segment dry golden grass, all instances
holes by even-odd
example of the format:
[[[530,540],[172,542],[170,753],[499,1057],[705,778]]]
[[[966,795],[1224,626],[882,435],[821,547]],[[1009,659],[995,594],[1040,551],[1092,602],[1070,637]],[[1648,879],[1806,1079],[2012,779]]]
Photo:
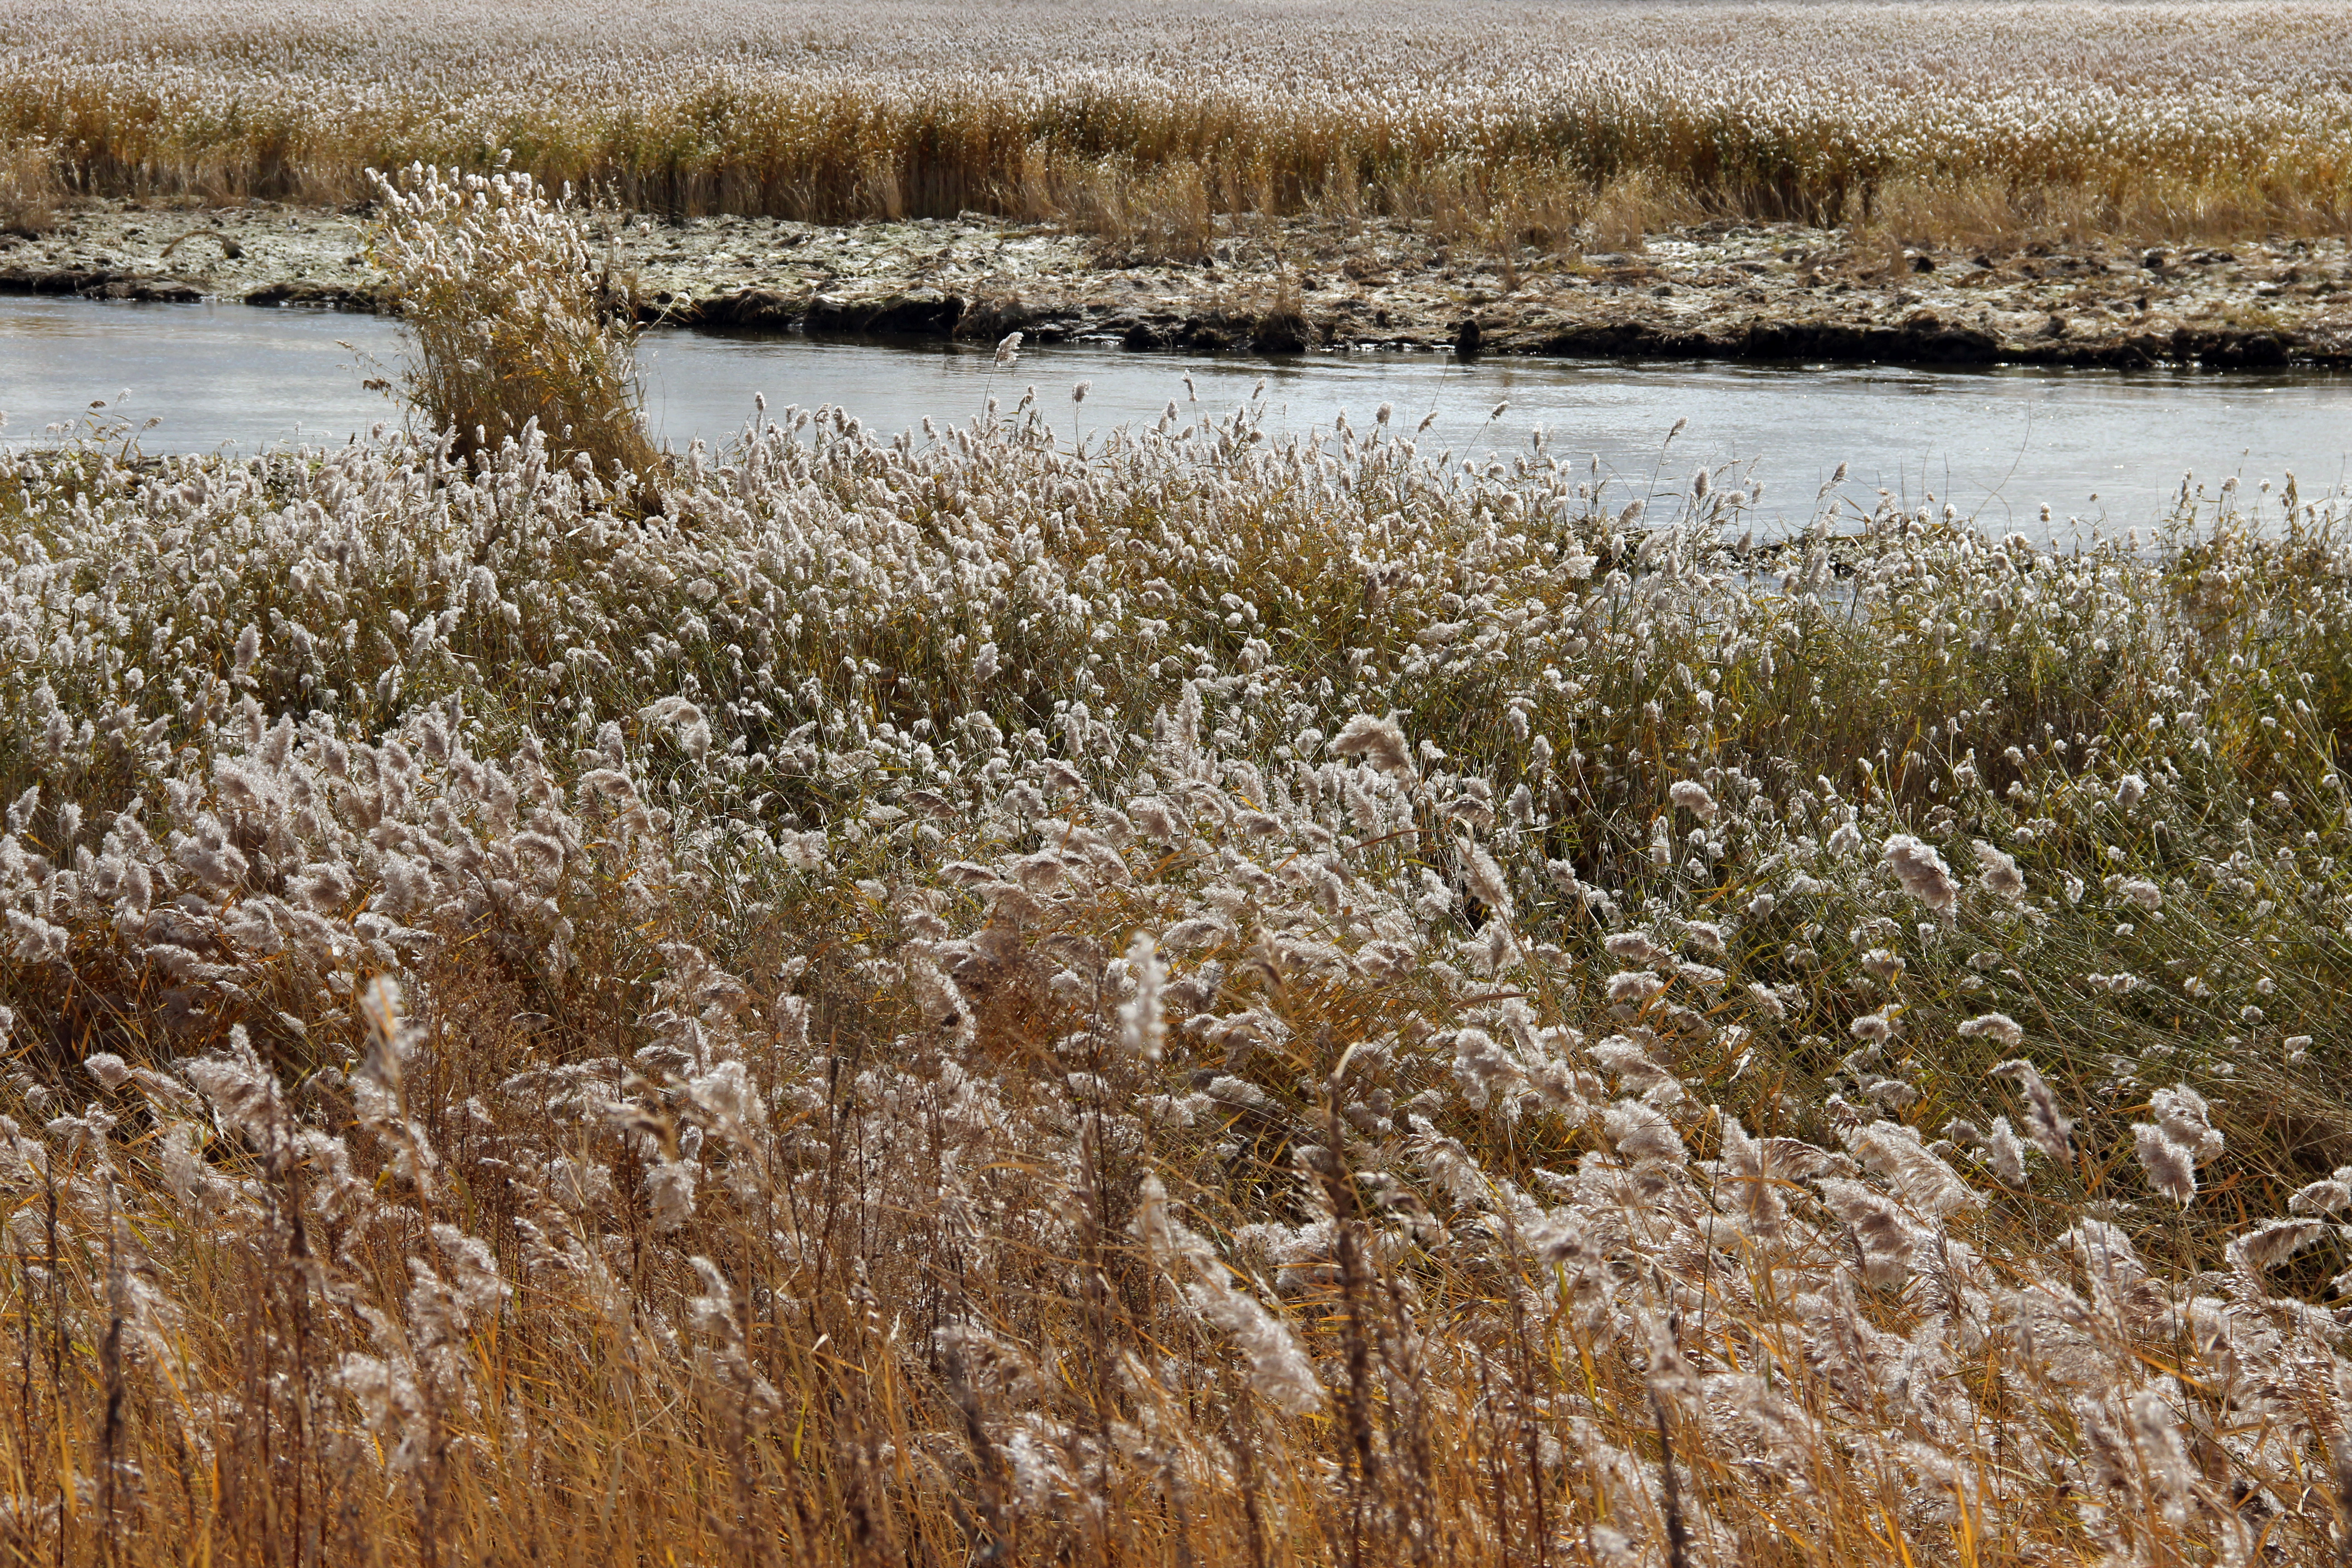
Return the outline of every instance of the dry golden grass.
[[[55,154],[45,143],[31,142],[0,150],[0,234],[36,238],[54,229],[58,219],[57,201],[60,194],[55,174]]]
[[[630,279],[618,274],[609,254],[599,268],[573,219],[526,175],[500,174],[457,180],[428,169],[379,182],[379,215],[369,239],[373,261],[389,275],[393,298],[414,336],[408,401],[432,429],[452,433],[459,454],[496,448],[536,425],[562,458],[580,457],[617,481],[650,470],[655,455],[643,424],[634,359],[636,308]]]
[[[1180,409],[1078,453],[1030,404],[886,441],[835,411],[795,411],[636,474],[562,459],[541,418],[455,462],[437,435],[263,457],[131,461],[112,440],[0,454],[0,1562],[144,1564],[905,1563],[1934,1565],[2323,1563],[2352,1542],[2352,1363],[2344,1354],[2352,1125],[2339,1090],[2352,1030],[2352,555],[2341,499],[2185,489],[2165,533],[2062,553],[1888,502],[1758,552],[1738,474],[1703,471],[1632,497],[1543,447],[1458,463],[1394,421],[1272,441],[1258,409]],[[518,275],[585,289],[588,258],[513,182],[443,229],[433,185],[388,224],[456,331]],[[584,291],[555,324],[594,330]]]
[[[549,185],[595,184],[640,211],[761,213],[830,222],[988,211],[1087,224],[1145,252],[1187,252],[1209,213],[1395,212],[1559,247],[1596,220],[1610,248],[1629,248],[1643,226],[1688,209],[1738,218],[1909,225],[1926,237],[1992,228],[2048,236],[2072,226],[2162,238],[2341,229],[2347,211],[2347,44],[2335,6],[2295,3],[1727,5],[1420,7],[1391,17],[1307,0],[1240,7],[1191,4],[1070,9],[1024,1],[951,7],[899,0],[847,10],[808,3],[612,8],[576,1],[415,9],[375,0],[312,23],[256,0],[143,0],[99,11],[53,3],[0,19],[0,142],[51,142],[79,192],[341,203],[369,198],[363,170],[422,162],[485,171],[502,148]]]

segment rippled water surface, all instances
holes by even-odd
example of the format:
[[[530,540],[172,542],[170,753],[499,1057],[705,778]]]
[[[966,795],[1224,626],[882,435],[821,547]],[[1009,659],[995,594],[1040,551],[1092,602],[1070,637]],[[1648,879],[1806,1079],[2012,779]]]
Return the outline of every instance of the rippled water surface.
[[[2228,375],[1484,359],[1469,363],[1433,354],[1320,354],[1288,360],[1178,358],[1084,344],[1033,349],[1007,374],[982,350],[726,337],[670,331],[648,335],[642,352],[648,419],[663,439],[724,441],[751,416],[755,392],[782,406],[836,404],[879,430],[973,417],[992,395],[1009,411],[1031,387],[1065,438],[1157,416],[1167,402],[1223,414],[1263,386],[1275,429],[1328,424],[1342,410],[1361,429],[1385,401],[1402,427],[1434,414],[1423,447],[1482,456],[1523,451],[1539,426],[1555,454],[1591,458],[1634,489],[1679,485],[1701,461],[1751,463],[1766,519],[1804,515],[1837,463],[1851,465],[1844,494],[1865,502],[1882,487],[1915,502],[1948,502],[1991,525],[2039,531],[2038,509],[2117,527],[2154,522],[2188,470],[2207,483],[2297,475],[2305,496],[2337,488],[2352,461],[2352,376],[2313,372]],[[399,375],[400,331],[383,318],[245,307],[134,305],[0,298],[0,442],[23,443],[85,417],[128,420],[149,452],[335,442],[403,417],[398,405],[362,382]],[[1689,422],[1662,458],[1668,430]]]

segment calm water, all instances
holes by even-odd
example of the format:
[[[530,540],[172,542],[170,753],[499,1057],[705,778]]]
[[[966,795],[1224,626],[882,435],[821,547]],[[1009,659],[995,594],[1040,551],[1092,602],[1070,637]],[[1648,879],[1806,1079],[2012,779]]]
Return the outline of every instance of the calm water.
[[[2037,531],[2038,507],[2119,528],[2155,521],[2186,470],[2210,483],[2297,476],[2307,497],[2339,487],[2352,466],[2352,376],[2309,372],[2225,376],[2010,369],[1954,371],[1484,359],[1469,364],[1438,354],[1320,354],[1282,361],[1178,358],[1084,344],[1028,350],[1012,373],[996,372],[986,351],[733,338],[669,331],[648,335],[642,351],[648,417],[660,438],[722,441],[751,416],[755,392],[771,405],[836,404],[881,431],[973,416],[992,392],[1009,410],[1030,386],[1065,436],[1155,418],[1169,400],[1222,414],[1250,396],[1262,377],[1276,428],[1326,425],[1343,409],[1360,430],[1386,401],[1407,428],[1435,412],[1423,448],[1509,455],[1542,428],[1555,455],[1592,458],[1639,493],[1662,468],[1662,484],[1676,488],[1699,463],[1747,462],[1765,485],[1763,515],[1802,517],[1838,462],[1851,465],[1844,494],[1865,504],[1882,487],[1913,502],[1948,501],[1990,526]],[[104,400],[102,417],[157,422],[139,437],[147,451],[252,450],[284,442],[334,443],[403,416],[396,403],[361,385],[371,375],[398,379],[398,327],[381,318],[245,307],[145,305],[0,298],[0,441],[31,442]],[[1680,419],[1689,422],[1661,462],[1662,441]],[[1092,383],[1082,406],[1070,401],[1077,382]]]

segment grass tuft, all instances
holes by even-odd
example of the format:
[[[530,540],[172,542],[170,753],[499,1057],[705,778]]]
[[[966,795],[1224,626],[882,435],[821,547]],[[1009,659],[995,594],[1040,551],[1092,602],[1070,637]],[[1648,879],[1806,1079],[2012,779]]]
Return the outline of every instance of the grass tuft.
[[[609,258],[599,271],[572,218],[527,174],[462,176],[417,168],[397,178],[379,177],[380,212],[369,237],[369,256],[388,274],[390,293],[415,350],[408,374],[409,401],[434,429],[454,432],[460,453],[493,450],[535,426],[547,433],[558,455],[582,457],[609,477],[648,472],[655,454],[644,428],[635,368],[635,302]]]

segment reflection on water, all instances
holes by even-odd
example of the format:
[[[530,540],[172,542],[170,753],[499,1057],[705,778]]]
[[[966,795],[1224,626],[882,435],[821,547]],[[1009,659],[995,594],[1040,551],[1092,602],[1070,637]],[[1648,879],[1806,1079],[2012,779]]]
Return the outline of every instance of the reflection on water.
[[[1990,526],[2039,531],[2038,509],[2119,527],[2153,522],[2188,469],[2205,479],[2298,477],[2306,498],[2339,487],[2352,454],[2352,376],[2308,372],[2229,375],[2006,369],[1951,370],[1486,359],[1471,363],[1433,354],[1320,354],[1283,361],[1173,358],[1085,344],[1031,349],[1008,374],[982,349],[821,342],[664,331],[648,335],[642,353],[648,418],[660,438],[724,440],[751,417],[755,392],[772,405],[835,404],[881,431],[973,417],[992,395],[1009,411],[1031,387],[1064,439],[1157,416],[1171,399],[1181,412],[1227,413],[1262,389],[1273,430],[1327,425],[1342,410],[1361,431],[1384,402],[1408,431],[1433,415],[1422,446],[1484,459],[1526,452],[1539,428],[1553,456],[1599,463],[1623,485],[1679,487],[1698,465],[1739,461],[1762,484],[1765,517],[1803,516],[1839,462],[1851,468],[1843,494],[1865,504],[1883,488],[1914,504],[1949,502]],[[161,421],[140,438],[149,451],[343,441],[402,413],[363,379],[398,374],[399,330],[380,318],[240,306],[102,305],[73,300],[0,298],[0,407],[11,416],[4,438],[21,443],[129,388],[115,414]],[[1078,381],[1092,383],[1082,405],[1070,397]],[[1662,451],[1668,429],[1684,418],[1687,427]]]

